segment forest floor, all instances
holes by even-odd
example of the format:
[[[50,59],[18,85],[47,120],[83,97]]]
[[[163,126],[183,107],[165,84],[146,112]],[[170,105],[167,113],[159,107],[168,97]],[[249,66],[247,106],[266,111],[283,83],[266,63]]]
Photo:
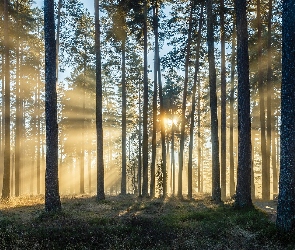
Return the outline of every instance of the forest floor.
[[[109,196],[103,201],[97,201],[94,196],[62,196],[62,210],[54,213],[44,212],[44,196],[19,197],[0,202],[0,249],[158,249],[270,249],[295,249],[295,239],[294,234],[284,235],[277,233],[274,222],[276,203],[271,201],[267,203],[255,201],[255,208],[239,210],[234,207],[232,201],[218,205],[214,204],[207,195],[198,195],[192,200],[180,200],[175,198],[159,199],[140,199],[132,195],[120,196]]]

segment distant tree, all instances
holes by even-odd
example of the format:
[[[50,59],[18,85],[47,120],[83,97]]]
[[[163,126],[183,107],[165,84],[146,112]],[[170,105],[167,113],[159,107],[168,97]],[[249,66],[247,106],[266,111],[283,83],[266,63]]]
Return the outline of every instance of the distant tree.
[[[192,178],[193,174],[192,172],[193,150],[194,134],[195,118],[196,94],[197,86],[200,61],[200,56],[201,40],[202,36],[201,33],[203,25],[203,15],[204,3],[202,2],[200,15],[198,25],[198,35],[196,49],[195,69],[194,76],[193,88],[192,99],[192,108],[190,116],[190,131],[189,136],[190,134],[189,149],[188,171],[188,198],[192,200]],[[200,99],[200,96],[197,97]],[[199,180],[198,183],[200,185]],[[197,139],[200,140],[200,138]]]
[[[99,0],[95,0],[94,4],[95,12],[95,42],[96,64],[96,121],[97,143],[97,200],[101,200],[105,199],[104,186],[104,171],[103,150],[103,140],[102,107],[102,89],[101,66],[101,60],[100,37],[100,18],[99,11],[100,9]]]
[[[54,0],[44,0],[44,23],[45,45],[45,105],[46,127],[46,164],[45,187],[45,211],[55,211],[61,209],[61,205],[59,193],[58,172],[58,135],[57,112],[57,104],[56,81],[56,53],[55,30],[54,5]]]
[[[210,98],[211,120],[211,130],[212,152],[212,197],[215,202],[221,202],[220,177],[219,149],[218,129],[217,106],[216,83],[216,71],[215,67],[214,46],[214,41],[213,12],[212,8],[213,2],[212,0],[207,0],[207,36],[208,50],[209,72],[209,76]]]
[[[294,153],[295,149],[295,63],[294,65],[295,57],[295,45],[294,41],[295,27],[295,3],[291,0],[284,0],[283,3],[282,26],[282,68],[281,103],[281,151],[280,168],[279,191],[276,226],[279,230],[284,232],[288,232],[295,228],[295,157]]]
[[[238,125],[239,129],[238,134],[238,160],[237,183],[235,205],[238,207],[245,207],[252,206],[251,193],[251,131],[250,108],[250,95],[249,72],[248,38],[246,10],[246,0],[236,0],[235,2],[237,29],[237,57],[238,79]]]
[[[236,29],[235,20],[234,20],[232,37],[231,54],[231,76],[230,83],[231,81],[230,88],[230,131],[229,135],[230,139],[229,145],[229,149],[230,167],[229,165],[230,172],[229,176],[230,190],[230,196],[233,196],[235,192],[235,186],[234,155],[234,104],[235,100],[234,96],[235,86],[235,77],[236,57]]]

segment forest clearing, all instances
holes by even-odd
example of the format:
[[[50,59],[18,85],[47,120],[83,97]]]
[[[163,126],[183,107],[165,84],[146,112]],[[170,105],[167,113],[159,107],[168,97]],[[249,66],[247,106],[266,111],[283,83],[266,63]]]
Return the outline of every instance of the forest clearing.
[[[11,198],[7,203],[0,202],[0,249],[7,249],[253,249],[295,249],[295,239],[289,235],[279,235],[269,214],[256,207],[258,203],[262,208],[263,202],[254,203],[256,208],[250,209],[235,209],[232,201],[217,205],[213,202],[208,194],[200,194],[192,200],[182,200],[172,197],[164,199],[141,199],[133,195],[107,196],[105,200],[99,201],[94,197],[85,195],[61,197],[62,205],[62,211],[50,213],[44,211],[44,196],[38,196]]]

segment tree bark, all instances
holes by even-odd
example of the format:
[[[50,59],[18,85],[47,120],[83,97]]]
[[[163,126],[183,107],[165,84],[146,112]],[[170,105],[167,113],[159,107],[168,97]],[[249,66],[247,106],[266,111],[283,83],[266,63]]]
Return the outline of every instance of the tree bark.
[[[123,38],[122,43],[121,49],[122,51],[122,169],[121,188],[121,194],[124,195],[126,194],[126,104],[126,69],[125,71],[126,65],[125,59],[126,53],[126,49],[125,42],[126,44],[125,38]]]
[[[235,175],[234,168],[235,170],[234,161],[234,125],[233,121],[234,121],[233,117],[234,113],[234,89],[235,77],[236,57],[236,33],[235,24],[233,24],[232,44],[231,65],[231,81],[230,102],[230,140],[229,144],[230,158],[230,196],[233,196],[235,193]]]
[[[144,89],[143,93],[144,97],[143,110],[143,175],[142,192],[142,196],[147,198],[148,194],[148,125],[148,74],[147,69],[148,71],[147,50],[148,47],[147,42],[147,0],[145,0],[144,3],[144,20],[143,24],[144,44]]]
[[[199,68],[200,47],[201,43],[201,34],[203,22],[203,3],[201,6],[201,11],[199,19],[198,30],[198,36],[196,48],[195,70],[194,74],[194,78],[192,94],[192,108],[190,116],[190,135],[189,150],[188,171],[188,198],[192,200],[192,175],[193,177],[192,168],[193,151],[194,137],[194,122],[195,118],[194,113],[195,115],[196,101],[196,91],[198,78]],[[200,98],[200,96],[197,97]]]
[[[225,62],[226,64],[225,55],[225,36],[224,11],[225,9],[224,4],[224,0],[220,0],[220,30],[221,36],[220,34],[221,52],[221,196],[222,200],[226,200],[226,115],[227,117],[226,110],[226,67]]]
[[[210,98],[211,120],[211,130],[212,152],[212,199],[217,203],[221,201],[220,178],[219,150],[218,128],[217,107],[216,84],[216,71],[215,67],[214,46],[214,32],[213,21],[212,4],[213,4],[212,0],[207,0],[207,36],[208,50],[209,72],[209,76]]]
[[[295,118],[294,114],[295,110],[295,100],[294,96],[295,90],[295,45],[294,41],[295,27],[295,3],[291,0],[284,0],[283,3],[282,26],[282,74],[281,97],[281,137],[280,180],[279,184],[280,190],[279,192],[276,223],[278,230],[285,232],[290,232],[295,226],[295,157],[294,153],[295,149]]]
[[[61,204],[59,194],[58,171],[58,135],[57,112],[57,104],[56,81],[56,52],[55,33],[54,10],[54,0],[44,0],[44,22],[45,44],[45,104],[46,126],[46,164],[45,187],[45,211],[55,211],[61,209]]]
[[[192,23],[192,17],[194,6],[194,1],[190,1],[190,11],[188,33],[185,62],[185,74],[184,78],[183,97],[182,102],[181,121],[180,142],[179,164],[178,185],[178,194],[177,194],[179,198],[183,198],[182,193],[182,179],[184,160],[184,152],[185,132],[185,125],[186,121],[185,117],[187,97],[187,92],[188,78],[190,51],[191,43]]]
[[[269,0],[268,20],[268,24],[267,45],[267,77],[266,81],[267,86],[266,90],[267,94],[267,121],[266,119],[267,131],[266,156],[266,160],[267,164],[266,169],[270,172],[270,168],[271,150],[272,140],[273,140],[271,135],[272,133],[272,114],[271,99],[273,83],[272,82],[272,70],[271,68],[272,64],[271,60],[272,60],[272,50],[271,46],[272,44],[271,40],[272,36],[271,30],[272,26],[272,0]],[[273,182],[276,181],[277,183],[276,173],[276,169],[273,169]],[[269,189],[269,193],[270,195],[270,191]],[[269,185],[270,187],[270,182]]]
[[[251,130],[250,107],[250,94],[249,71],[248,39],[246,8],[246,0],[235,0],[236,17],[237,27],[237,56],[238,78],[238,128],[239,126],[238,135],[238,160],[237,183],[235,205],[238,207],[247,207],[252,206],[251,191]]]
[[[157,0],[155,0],[153,4],[153,24],[155,40],[154,51],[154,74],[153,105],[153,120],[152,141],[152,147],[151,168],[151,172],[150,189],[150,193],[151,197],[155,197],[155,175],[156,155],[157,145],[156,141],[157,127],[157,102],[158,90],[157,92],[158,84],[158,33],[158,29],[157,24],[158,26],[157,7]]]
[[[97,147],[97,200],[105,200],[104,185],[104,172],[103,149],[103,131],[102,108],[102,89],[101,66],[101,60],[100,37],[100,27],[99,4],[99,0],[95,0],[94,4],[95,14],[95,43],[96,65],[96,125]]]

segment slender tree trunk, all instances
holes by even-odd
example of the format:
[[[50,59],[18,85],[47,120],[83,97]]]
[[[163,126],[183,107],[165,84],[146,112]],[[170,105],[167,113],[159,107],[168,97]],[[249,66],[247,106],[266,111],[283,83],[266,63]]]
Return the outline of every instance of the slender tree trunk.
[[[10,199],[10,75],[9,42],[9,32],[8,27],[9,19],[8,21],[9,16],[8,9],[8,1],[4,0],[4,48],[5,66],[4,71],[5,79],[5,83],[4,110],[4,137],[5,135],[4,141],[5,145],[4,146],[4,171],[3,178],[2,199]]]
[[[276,119],[274,115],[273,114],[272,124],[273,122],[272,131],[272,143],[271,147],[272,151],[271,153],[272,159],[273,179],[273,194],[276,195],[278,194],[278,174],[277,157],[277,149],[275,141],[276,137],[276,130],[275,132],[276,126],[275,127],[276,121]],[[278,145],[278,141],[277,139],[277,143]]]
[[[163,98],[162,87],[161,75],[160,64],[160,59],[158,56],[158,67],[159,87],[159,91],[160,107],[161,125],[161,135],[162,155],[162,163],[163,183],[163,197],[165,198],[167,195],[167,168],[166,149],[166,140],[165,127],[164,120],[163,118],[165,114],[165,110]]]
[[[104,171],[103,150],[103,134],[102,111],[102,90],[101,67],[101,60],[100,37],[100,31],[99,4],[99,0],[95,0],[94,4],[95,12],[95,42],[96,64],[96,118],[97,152],[97,200],[101,200],[105,199],[104,186]]]
[[[126,194],[126,181],[127,183],[126,176],[126,83],[125,56],[126,53],[125,38],[122,41],[122,49],[121,47],[122,53],[122,169],[121,188],[121,194],[124,195]]]
[[[265,125],[265,118],[264,91],[265,91],[263,78],[262,51],[262,29],[260,5],[260,0],[257,0],[257,12],[258,34],[258,69],[258,86],[259,94],[260,102],[259,100],[260,114],[260,125],[261,145],[262,169],[262,199],[265,200],[269,200],[270,195],[269,192],[269,169],[267,169],[266,154],[266,148]]]
[[[211,119],[211,130],[212,152],[212,196],[213,200],[217,203],[221,201],[220,178],[219,150],[218,128],[217,107],[216,84],[216,71],[215,67],[214,46],[214,32],[213,21],[212,4],[213,4],[212,0],[207,0],[207,36],[208,50],[209,72],[210,99]]]
[[[190,1],[190,11],[188,33],[185,62],[185,75],[184,79],[183,96],[182,103],[181,120],[180,145],[179,164],[178,185],[178,194],[177,194],[179,198],[182,198],[182,179],[184,160],[184,151],[185,131],[185,127],[186,119],[185,119],[187,92],[188,78],[190,51],[191,43],[192,23],[192,17],[194,6],[194,1]]]
[[[158,80],[158,29],[157,24],[158,26],[157,7],[157,0],[155,0],[153,6],[153,16],[154,34],[155,38],[154,53],[154,86],[153,95],[153,121],[152,142],[152,147],[151,168],[151,172],[150,189],[150,193],[151,197],[155,197],[155,174],[156,156],[157,142],[156,144],[157,124],[157,100],[158,92],[157,90]]]
[[[44,1],[44,22],[45,44],[45,103],[46,125],[46,162],[45,191],[45,211],[54,211],[62,209],[59,195],[58,172],[58,135],[57,112],[57,104],[56,81],[56,46],[55,39],[54,6],[54,0]]]
[[[280,189],[279,194],[277,212],[277,218],[276,223],[278,230],[285,232],[291,232],[295,227],[295,158],[294,154],[295,148],[295,118],[294,113],[295,101],[294,97],[295,89],[295,46],[294,42],[295,26],[295,5],[293,0],[283,0],[282,28],[282,75],[281,98],[281,136],[280,181],[279,185]]]
[[[21,141],[20,134],[21,136],[20,130],[22,122],[20,110],[21,101],[20,78],[20,56],[19,35],[18,37],[19,31],[18,27],[19,23],[19,21],[17,18],[16,29],[17,33],[16,42],[16,80],[15,78],[16,84],[15,82],[16,88],[16,110],[15,131],[15,181],[14,179],[15,187],[15,195],[17,198],[20,194],[20,156],[21,144],[20,146]],[[19,1],[17,1],[16,4],[16,10],[19,16]]]
[[[266,154],[266,160],[267,164],[266,168],[270,177],[270,168],[271,150],[272,140],[271,136],[272,132],[272,110],[271,106],[272,84],[273,86],[272,79],[272,71],[271,67],[272,63],[271,64],[272,57],[271,44],[272,32],[271,34],[272,22],[272,0],[269,0],[268,20],[268,24],[267,45],[267,86],[266,90],[267,94],[267,119],[266,123],[267,127],[267,133]],[[273,171],[273,177],[275,177],[275,173]],[[270,195],[270,191],[269,189],[269,193]],[[270,187],[270,182],[269,185]]]
[[[175,193],[175,159],[174,148],[175,150],[174,143],[175,145],[174,140],[174,126],[175,128],[174,122],[172,122],[172,126],[171,139],[171,156],[172,172],[172,194],[174,197]],[[172,108],[171,112],[172,114],[172,118],[174,117],[174,113],[173,104],[172,102]]]
[[[139,125],[138,132],[138,168],[138,196],[141,197],[142,193],[141,194],[142,181],[141,183],[142,175],[142,147],[141,130],[141,91],[140,86],[139,84],[138,92],[139,108],[138,106],[139,112],[139,117],[138,121]]]
[[[238,134],[238,164],[237,179],[236,198],[235,203],[237,207],[245,207],[252,206],[251,193],[251,130],[250,107],[250,94],[249,71],[248,39],[246,8],[246,0],[235,0],[236,17],[237,27],[237,56],[238,78],[238,125],[239,129]]]
[[[203,3],[201,6],[201,11],[199,19],[198,36],[197,44],[196,49],[195,70],[194,74],[194,78],[192,94],[192,108],[190,116],[191,120],[190,121],[190,135],[189,150],[188,171],[188,198],[192,200],[192,175],[193,177],[192,168],[193,151],[194,137],[194,126],[195,115],[194,117],[196,102],[196,95],[197,81],[199,70],[199,59],[200,53],[201,35],[203,20]]]
[[[147,69],[148,71],[147,50],[148,47],[147,42],[147,0],[145,0],[144,3],[144,21],[143,25],[144,43],[144,91],[143,96],[144,94],[143,113],[143,174],[142,193],[143,197],[147,197],[148,195],[148,125],[147,127],[148,119],[148,74]]]
[[[197,121],[198,133],[197,131],[198,139],[197,145],[198,155],[198,192],[203,192],[201,184],[201,83],[199,80],[198,91],[198,109],[197,114],[198,118]]]
[[[235,192],[235,175],[234,168],[235,170],[234,161],[234,118],[233,120],[234,112],[234,89],[235,77],[236,57],[236,53],[235,49],[236,45],[236,33],[235,24],[233,24],[232,46],[231,63],[231,81],[230,102],[230,140],[229,144],[230,160],[230,196],[233,196]]]
[[[227,118],[226,109],[226,67],[225,62],[226,64],[225,55],[225,34],[224,13],[225,8],[224,5],[224,0],[220,0],[220,31],[221,35],[220,39],[221,45],[221,196],[222,200],[226,200],[226,144],[226,116]]]

